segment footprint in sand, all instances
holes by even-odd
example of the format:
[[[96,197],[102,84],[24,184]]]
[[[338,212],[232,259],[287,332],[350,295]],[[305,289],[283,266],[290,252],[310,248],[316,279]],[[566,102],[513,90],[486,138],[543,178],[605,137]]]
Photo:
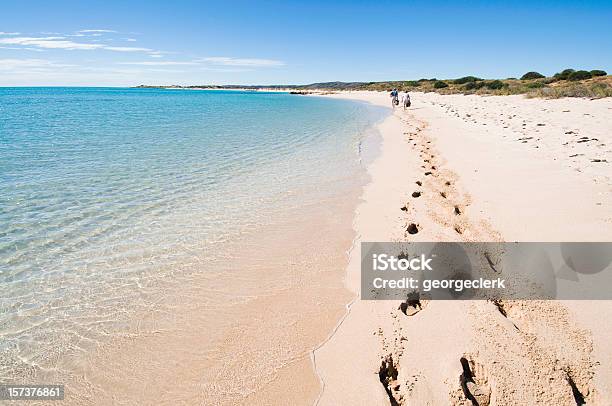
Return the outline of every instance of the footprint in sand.
[[[491,396],[491,389],[488,382],[488,378],[483,367],[479,364],[470,359],[472,357],[464,356],[460,358],[460,363],[462,367],[462,372],[459,378],[461,388],[466,398],[471,401],[473,405],[481,406],[485,406],[489,405]]]
[[[399,385],[397,383],[398,375],[399,373],[392,354],[389,354],[382,359],[378,374],[379,375],[379,379],[385,390],[390,401],[391,405],[399,405],[399,404],[395,397],[399,398],[398,394],[396,393],[399,389]]]
[[[413,235],[418,233],[419,232],[419,228],[417,224],[413,223],[409,224],[406,231],[410,234]]]
[[[413,316],[423,309],[424,307],[419,298],[418,293],[416,293],[415,297],[408,297],[408,299],[400,304],[399,309],[403,313],[408,316]]]

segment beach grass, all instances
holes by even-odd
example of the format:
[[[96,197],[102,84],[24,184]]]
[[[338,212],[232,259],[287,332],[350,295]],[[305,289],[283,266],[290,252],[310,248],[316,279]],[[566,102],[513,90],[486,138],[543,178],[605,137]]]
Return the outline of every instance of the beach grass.
[[[370,90],[385,91],[395,88],[408,91],[435,92],[442,94],[467,94],[490,95],[510,95],[523,94],[527,97],[553,98],[572,97],[599,98],[612,97],[612,76],[608,75],[604,76],[592,75],[586,78],[582,72],[579,79],[572,80],[572,74],[585,71],[575,71],[563,76],[567,79],[560,79],[556,77],[538,77],[534,75],[527,75],[527,79],[519,79],[513,78],[489,80],[471,76],[451,80],[423,79],[416,81],[381,82],[365,84],[359,89],[350,90]]]

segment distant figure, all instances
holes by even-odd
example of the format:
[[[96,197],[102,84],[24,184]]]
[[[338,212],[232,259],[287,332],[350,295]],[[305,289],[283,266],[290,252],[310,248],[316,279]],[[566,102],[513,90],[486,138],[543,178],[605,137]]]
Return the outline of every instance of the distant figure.
[[[409,107],[411,106],[411,102],[410,97],[408,91],[404,91],[406,92],[402,92],[401,97],[401,102],[404,109],[404,110]]]
[[[398,92],[397,89],[393,89],[390,94],[390,95],[392,102],[392,108],[399,104],[398,96]]]

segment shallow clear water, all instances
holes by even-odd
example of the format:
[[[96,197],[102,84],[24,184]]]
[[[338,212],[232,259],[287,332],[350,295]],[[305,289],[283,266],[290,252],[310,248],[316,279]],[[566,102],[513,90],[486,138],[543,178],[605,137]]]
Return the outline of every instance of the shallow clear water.
[[[360,145],[382,113],[379,109],[354,102],[274,93],[93,88],[0,88],[0,376],[7,380],[57,366],[66,353],[84,351],[119,331],[135,312],[155,306],[155,299],[173,282],[221,271],[214,265],[231,256],[228,243],[278,219],[300,214],[300,208],[342,196],[360,184],[356,179],[363,174],[360,158]]]

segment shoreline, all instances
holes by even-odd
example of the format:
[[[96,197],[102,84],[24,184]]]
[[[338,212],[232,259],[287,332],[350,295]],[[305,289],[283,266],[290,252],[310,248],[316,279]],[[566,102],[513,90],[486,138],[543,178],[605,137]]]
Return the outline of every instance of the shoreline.
[[[343,285],[347,254],[355,236],[352,223],[362,186],[368,181],[362,164],[355,162],[348,179],[330,173],[328,183],[338,189],[327,194],[317,192],[318,199],[308,196],[301,200],[298,217],[294,210],[284,210],[285,215],[279,216],[231,242],[228,252],[240,252],[232,261],[232,270],[240,272],[239,276],[232,272],[212,278],[204,276],[183,291],[165,292],[173,301],[164,304],[163,311],[140,315],[125,333],[111,339],[80,359],[69,359],[68,363],[80,364],[76,374],[66,377],[66,393],[77,404],[88,404],[93,398],[102,403],[112,402],[112,396],[121,396],[127,403],[148,400],[163,404],[175,402],[218,404],[265,404],[272,399],[290,404],[312,401],[317,396],[319,383],[310,362],[311,350],[326,337],[344,311],[344,306],[350,295]],[[139,382],[150,382],[151,389],[147,394],[132,390]],[[220,299],[210,307],[203,298],[211,297],[210,292]],[[353,154],[355,145],[346,143],[347,149]],[[289,391],[283,389],[289,386],[297,389]],[[227,306],[222,305],[224,295]]]
[[[504,96],[449,96],[413,94],[413,107],[405,114],[397,108],[389,118],[398,124],[385,129],[381,154],[368,170],[372,180],[365,188],[355,219],[357,236],[367,241],[583,241],[612,239],[612,235],[600,226],[610,221],[610,166],[594,166],[606,162],[606,124],[600,120],[590,122],[588,116],[603,117],[612,104],[609,98],[599,101],[533,100]],[[611,302],[507,301],[504,316],[491,302],[430,302],[410,318],[400,312],[395,302],[370,302],[355,300],[330,338],[315,351],[317,372],[323,382],[318,404],[385,404],[391,400],[403,404],[462,404],[465,397],[458,383],[464,357],[476,370],[478,387],[504,405],[514,402],[572,402],[575,389],[591,403],[610,400],[612,368],[612,355],[605,345],[611,334],[595,322],[597,313],[612,314]],[[359,247],[355,247],[347,268],[346,286],[357,295],[359,288]],[[327,96],[389,103],[385,93],[346,92]],[[381,366],[392,364],[399,376],[389,388],[377,379]],[[602,141],[603,147],[575,142],[573,131]],[[580,150],[589,160],[560,159],[565,149]],[[424,177],[423,154],[436,166],[434,177]],[[418,234],[410,237],[404,231],[409,222],[418,224]],[[420,188],[424,196],[416,201],[410,193]],[[426,354],[413,352],[414,344],[428,349]],[[566,224],[562,219],[570,213],[576,220]],[[539,135],[524,142],[521,133]],[[459,208],[461,215],[452,214],[453,207]],[[496,162],[511,162],[502,168]],[[406,202],[407,212],[398,210]],[[511,206],[513,217],[505,216]],[[472,114],[484,108],[480,117]],[[462,159],[467,151],[471,160]],[[521,376],[521,367],[529,371]]]
[[[612,403],[612,331],[600,319],[612,316],[612,302],[582,301],[422,301],[402,307],[398,301],[360,301],[360,241],[577,241],[612,240],[612,182],[612,138],[607,116],[612,108],[612,100],[537,100],[514,96],[473,96],[412,93],[413,107],[391,109],[388,94],[380,92],[337,92],[310,96],[352,100],[350,104],[367,103],[382,113],[371,117],[358,107],[335,127],[321,121],[326,140],[338,140],[340,135],[374,132],[342,144],[347,148],[335,149],[333,142],[318,150],[298,150],[303,161],[289,160],[280,168],[297,168],[302,161],[310,164],[304,174],[314,184],[298,192],[299,181],[284,189],[298,200],[280,206],[261,222],[226,242],[230,265],[194,280],[177,267],[176,279],[112,336],[110,328],[102,331],[109,340],[88,340],[92,352],[70,354],[36,378],[66,382],[67,395],[76,404],[111,403],[116,395],[130,404],[150,400],[160,403],[263,404],[468,404],[461,379],[467,364],[474,375],[476,390],[498,404],[571,404],[576,392],[590,403]],[[332,162],[350,162],[358,148],[359,163],[334,172]],[[201,270],[222,263],[209,259],[184,264]],[[148,382],[147,391],[135,390],[140,382]],[[242,210],[243,215],[254,217],[257,210]],[[156,280],[146,286],[155,293]],[[339,111],[324,109],[335,117]]]
[[[383,157],[382,145],[390,133],[387,127],[389,123],[395,121],[393,111],[387,111],[384,119],[375,126],[376,130],[381,138],[378,142],[378,149],[376,154],[365,168],[368,174],[368,182],[361,188],[361,192],[358,203],[354,210],[354,215],[352,224],[354,237],[350,247],[347,251],[347,262],[345,272],[342,278],[342,283],[353,296],[352,300],[345,305],[345,312],[326,338],[310,351],[310,357],[313,371],[319,382],[320,388],[316,399],[313,404],[318,406],[325,392],[325,381],[317,365],[317,352],[321,351],[331,341],[350,315],[352,307],[360,300],[359,293],[356,289],[353,282],[349,282],[351,268],[354,267],[355,261],[359,262],[360,254],[360,244],[362,237],[359,224],[359,209],[366,203],[367,195],[367,191],[375,181],[371,172],[371,168],[379,160]],[[378,97],[353,97],[331,96],[334,97],[343,98],[380,107],[388,108],[389,106],[385,104],[386,94],[377,94]],[[326,94],[314,93],[308,93],[307,96],[316,97],[327,96]]]
[[[47,296],[28,285],[27,281],[5,285],[6,299],[31,302],[35,311],[8,313],[3,319],[11,332],[0,358],[5,378],[27,382],[58,382],[66,385],[66,397],[73,404],[112,403],[118,398],[124,403],[192,403],[207,404],[266,403],[270,398],[290,404],[311,401],[317,396],[319,385],[311,365],[310,352],[334,327],[352,296],[343,285],[347,253],[355,238],[352,223],[362,186],[368,181],[364,166],[369,154],[370,128],[383,117],[382,112],[359,103],[272,95],[273,105],[259,105],[261,98],[245,96],[222,116],[218,109],[234,97],[233,93],[208,99],[167,93],[155,105],[164,106],[165,115],[154,114],[164,125],[150,124],[166,135],[159,155],[147,153],[147,142],[132,146],[103,140],[111,148],[104,154],[119,163],[114,151],[133,150],[130,159],[153,169],[154,182],[144,175],[133,179],[120,171],[113,171],[130,182],[111,196],[123,204],[117,208],[111,200],[100,208],[111,226],[130,213],[135,224],[157,227],[154,234],[149,228],[125,227],[125,232],[139,239],[135,249],[131,239],[107,237],[91,251],[74,250],[65,262],[42,261],[55,277]],[[130,134],[135,141],[142,132],[156,141],[155,132],[142,131],[147,116],[134,114],[142,109],[139,103],[131,103]],[[70,104],[71,92],[50,90],[63,98],[75,118],[86,118],[89,110]],[[116,130],[97,124],[100,137],[124,132],[120,121]],[[229,148],[217,148],[204,142],[208,134],[216,136]],[[227,126],[232,118],[244,120],[226,134],[212,124]],[[174,109],[202,120],[175,120]],[[141,207],[159,207],[148,216],[139,216]],[[71,210],[74,215],[91,210],[86,203]],[[80,238],[88,232],[74,226],[72,235]],[[94,196],[107,197],[106,191],[86,190]],[[45,179],[65,179],[49,170]],[[64,252],[59,242],[46,252]],[[104,117],[105,107],[100,106],[93,117]],[[121,90],[108,100],[122,99],[126,91]],[[212,154],[218,155],[223,166],[216,166]],[[94,161],[102,168],[108,168],[106,160]],[[81,191],[78,177],[70,186]],[[154,156],[160,165],[145,165]],[[94,263],[85,261],[98,255],[101,260]],[[64,234],[65,228],[57,226],[53,231]],[[23,96],[26,111],[32,103]],[[83,177],[83,184],[89,186],[91,177]],[[17,265],[30,266],[25,257]],[[283,120],[276,114],[287,108]],[[85,156],[77,161],[92,164]],[[172,142],[176,133],[180,146]]]

